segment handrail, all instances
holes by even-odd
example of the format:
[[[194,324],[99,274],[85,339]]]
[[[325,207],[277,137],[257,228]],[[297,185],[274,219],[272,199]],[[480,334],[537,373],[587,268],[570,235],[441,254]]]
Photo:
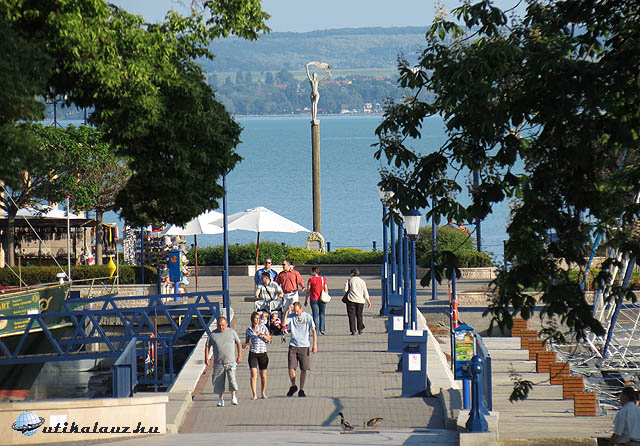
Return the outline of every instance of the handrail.
[[[61,312],[0,316],[0,323],[5,320],[20,321],[22,330],[9,337],[0,338],[0,366],[22,364],[85,359],[114,358],[120,357],[127,347],[134,349],[138,357],[154,356],[155,364],[147,370],[145,366],[145,376],[136,380],[139,384],[168,385],[175,379],[173,368],[173,348],[177,340],[187,335],[195,329],[204,331],[208,335],[212,334],[209,327],[220,313],[220,303],[211,300],[212,295],[227,298],[228,291],[211,291],[179,295],[192,297],[192,303],[174,302],[165,304],[166,295],[127,296],[123,297],[105,296],[94,298],[74,298],[65,300]],[[102,326],[107,318],[122,324],[123,330],[118,334],[108,334]],[[42,351],[31,353],[35,334]],[[122,306],[123,301],[141,301],[134,307]],[[164,324],[159,331],[156,325],[157,318],[162,318]],[[93,309],[77,309],[89,303],[93,304]],[[153,346],[153,353],[149,356],[149,351]],[[97,344],[97,348],[89,348]],[[137,342],[131,343],[132,338]]]
[[[484,366],[483,381],[484,392],[483,392],[485,403],[487,410],[492,411],[492,373],[491,356],[480,335],[476,333],[476,354],[482,358]]]

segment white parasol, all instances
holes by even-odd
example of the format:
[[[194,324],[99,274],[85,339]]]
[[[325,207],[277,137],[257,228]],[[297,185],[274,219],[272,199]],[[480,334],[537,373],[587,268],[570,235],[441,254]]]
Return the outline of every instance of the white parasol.
[[[258,264],[260,235],[261,232],[281,232],[285,233],[308,232],[312,231],[264,207],[257,207],[233,214],[227,218],[228,230],[243,230],[257,232],[256,269]],[[220,218],[211,222],[218,227],[223,225],[223,220]]]

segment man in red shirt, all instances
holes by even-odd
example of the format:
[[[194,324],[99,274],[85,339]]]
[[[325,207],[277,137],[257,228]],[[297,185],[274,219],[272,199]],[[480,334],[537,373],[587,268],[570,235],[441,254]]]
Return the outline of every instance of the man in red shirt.
[[[285,311],[295,302],[299,302],[298,288],[303,292],[305,289],[305,284],[299,272],[293,269],[291,265],[291,261],[286,258],[283,262],[283,271],[278,274],[275,280],[280,286],[284,293],[282,310]]]

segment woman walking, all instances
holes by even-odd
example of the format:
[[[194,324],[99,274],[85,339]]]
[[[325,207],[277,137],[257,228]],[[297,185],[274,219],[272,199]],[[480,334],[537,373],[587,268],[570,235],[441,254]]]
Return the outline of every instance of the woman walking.
[[[321,295],[323,291],[328,292],[327,279],[319,275],[319,268],[315,265],[310,272],[312,276],[308,281],[307,293],[305,299],[304,305],[306,306],[309,301],[311,306],[313,319],[316,327],[319,331],[321,335],[325,335],[325,315],[326,303],[321,300]]]
[[[365,281],[359,277],[360,271],[356,268],[351,269],[351,276],[347,281],[345,285],[345,292],[347,312],[349,320],[349,327],[351,335],[355,335],[356,329],[360,335],[365,328],[363,321],[363,308],[366,301],[367,308],[371,308],[371,304],[367,287]]]
[[[266,392],[268,359],[266,343],[270,342],[271,338],[267,327],[261,323],[261,317],[259,313],[254,311],[251,315],[251,326],[247,328],[246,333],[245,349],[250,349],[248,362],[250,369],[250,384],[252,392],[252,400],[257,400],[257,394],[256,390],[258,370],[260,371],[261,385],[261,395],[263,399],[267,398]]]

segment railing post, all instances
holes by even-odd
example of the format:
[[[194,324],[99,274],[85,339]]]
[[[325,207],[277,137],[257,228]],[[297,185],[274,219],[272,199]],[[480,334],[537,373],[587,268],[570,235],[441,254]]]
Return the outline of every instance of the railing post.
[[[472,406],[466,426],[467,430],[470,432],[488,432],[488,423],[485,417],[482,409],[483,403],[482,401],[483,397],[482,381],[483,369],[483,362],[481,356],[475,355],[471,360],[470,369],[472,377]]]

